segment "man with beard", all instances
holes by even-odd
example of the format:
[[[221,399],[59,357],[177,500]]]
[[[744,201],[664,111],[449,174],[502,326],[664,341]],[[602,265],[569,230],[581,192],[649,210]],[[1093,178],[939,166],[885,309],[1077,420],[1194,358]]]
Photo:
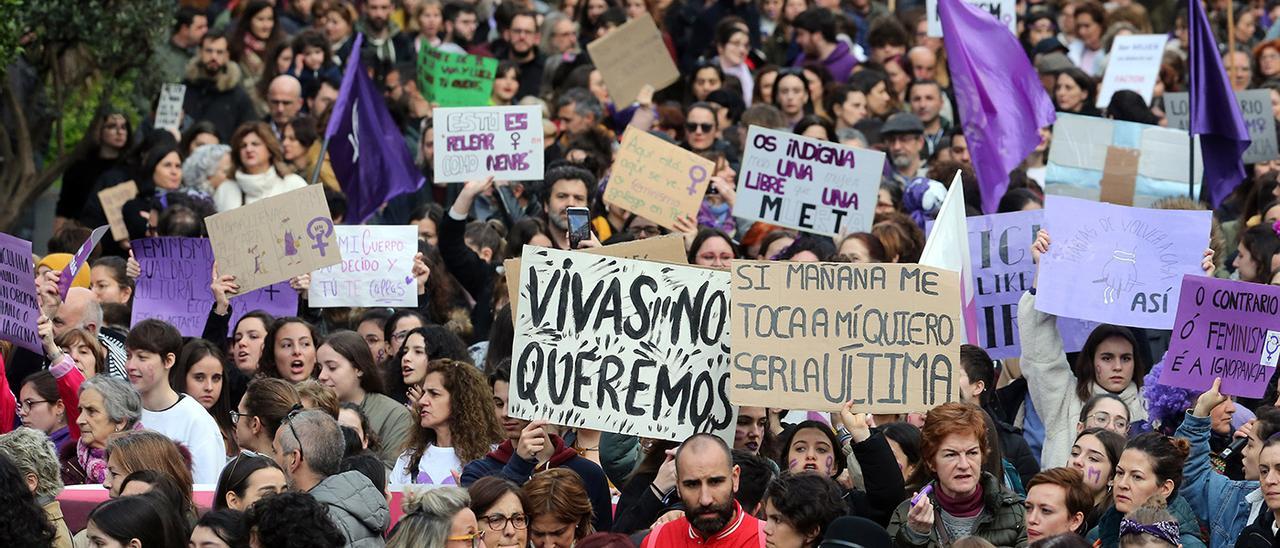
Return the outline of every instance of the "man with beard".
[[[676,452],[677,489],[686,509],[684,517],[653,527],[644,543],[645,547],[662,548],[677,547],[756,548],[762,545],[763,522],[748,514],[734,498],[739,486],[740,468],[734,464],[732,453],[726,443],[716,436],[704,433],[691,436]]]
[[[457,2],[449,2],[444,5],[442,13],[445,34],[438,50],[458,54],[468,54],[490,56],[485,45],[474,46],[474,39],[479,23],[477,12],[474,7],[468,4]]]
[[[801,47],[802,52],[792,65],[796,67],[803,66],[806,62],[817,61],[827,68],[836,82],[842,84],[847,82],[848,78],[857,62],[848,44],[837,39],[837,23],[834,15],[830,10],[814,7],[800,14],[794,21],[796,43]]]
[[[187,65],[184,83],[187,87],[183,111],[195,121],[207,120],[214,125],[222,142],[228,142],[236,129],[245,122],[254,121],[254,108],[250,97],[242,86],[244,77],[240,67],[235,63],[230,61],[227,35],[221,32],[209,32],[201,39],[199,55]]]
[[[544,73],[545,58],[539,51],[541,37],[535,12],[529,11],[521,11],[514,14],[507,29],[503,31],[503,42],[508,45],[504,58],[519,62],[519,87],[514,99],[516,102],[527,96],[538,96]]]
[[[543,209],[549,238],[557,249],[571,249],[568,237],[569,224],[565,210],[569,207],[586,207],[591,200],[597,181],[592,173],[582,168],[570,165],[564,165],[547,170],[544,179],[545,186],[542,201]]]
[[[924,146],[924,126],[918,117],[910,113],[897,113],[889,117],[881,129],[881,138],[885,144],[893,167],[892,177],[900,186],[905,187],[906,183],[917,176],[921,176],[923,171],[921,153]]]
[[[367,0],[364,4],[364,13],[360,25],[365,37],[362,47],[364,53],[372,52],[378,61],[386,65],[390,65],[414,59],[411,40],[402,34],[397,26],[390,18],[393,11],[393,0]]]

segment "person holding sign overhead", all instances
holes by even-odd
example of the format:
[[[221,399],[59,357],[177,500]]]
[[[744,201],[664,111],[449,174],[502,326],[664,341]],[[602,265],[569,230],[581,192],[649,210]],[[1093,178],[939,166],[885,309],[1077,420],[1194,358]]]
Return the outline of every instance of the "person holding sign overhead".
[[[1017,315],[1022,357],[1022,373],[1027,382],[1030,401],[1041,419],[1046,433],[1040,461],[1044,465],[1060,465],[1066,463],[1070,452],[1070,439],[1061,435],[1048,435],[1069,430],[1077,421],[1085,404],[1092,396],[1107,393],[1117,395],[1129,409],[1129,422],[1145,421],[1147,417],[1145,401],[1139,392],[1143,376],[1149,368],[1137,351],[1137,340],[1132,331],[1125,327],[1108,324],[1099,325],[1088,337],[1073,369],[1068,363],[1055,316],[1039,311],[1035,306],[1036,297],[1034,288],[1023,295],[1019,303]],[[1041,255],[1049,251],[1050,239],[1047,230],[1040,230],[1031,248],[1033,261],[1038,265]]]

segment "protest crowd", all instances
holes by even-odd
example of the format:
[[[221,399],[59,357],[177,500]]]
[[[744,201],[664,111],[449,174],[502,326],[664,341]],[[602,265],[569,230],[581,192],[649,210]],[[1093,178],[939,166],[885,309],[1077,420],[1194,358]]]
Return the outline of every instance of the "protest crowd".
[[[0,546],[582,548],[1263,547],[1280,546],[1280,60],[1280,2],[1273,0],[839,0],[180,0],[151,23],[165,30],[145,70],[165,85],[135,88],[141,108],[99,107],[54,191],[57,206],[0,236]],[[22,80],[21,52],[5,77]],[[33,225],[53,232],[32,246]],[[6,125],[20,102],[0,106]]]

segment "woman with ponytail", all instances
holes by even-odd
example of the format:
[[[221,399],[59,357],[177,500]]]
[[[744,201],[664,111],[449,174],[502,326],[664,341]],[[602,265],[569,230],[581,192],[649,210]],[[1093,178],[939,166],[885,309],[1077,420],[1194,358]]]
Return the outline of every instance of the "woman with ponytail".
[[[1125,515],[1144,506],[1153,505],[1166,508],[1179,524],[1182,548],[1205,548],[1206,544],[1200,537],[1200,525],[1190,505],[1177,493],[1183,482],[1183,465],[1190,451],[1190,443],[1186,439],[1169,437],[1156,433],[1145,433],[1129,441],[1117,464],[1113,484],[1113,505],[1104,512],[1098,525],[1088,533],[1087,539],[1103,548],[1118,548],[1120,544],[1121,525]]]

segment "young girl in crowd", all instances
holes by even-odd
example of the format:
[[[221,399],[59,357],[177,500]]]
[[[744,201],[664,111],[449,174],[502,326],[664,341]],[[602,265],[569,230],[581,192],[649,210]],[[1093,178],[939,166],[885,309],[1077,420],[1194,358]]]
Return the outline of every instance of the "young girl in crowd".
[[[1168,437],[1151,431],[1130,440],[1116,465],[1113,483],[1113,497],[1111,507],[1104,512],[1099,522],[1086,536],[1091,541],[1097,541],[1105,548],[1113,548],[1119,545],[1119,537],[1125,515],[1148,504],[1166,507],[1177,521],[1181,546],[1185,548],[1205,548],[1205,543],[1199,538],[1200,526],[1191,507],[1177,492],[1183,481],[1183,466],[1189,451],[1189,444],[1185,439]]]
[[[1147,367],[1138,351],[1136,337],[1125,327],[1106,324],[1100,325],[1088,337],[1073,368],[1069,367],[1055,316],[1039,311],[1035,306],[1036,296],[1033,291],[1024,294],[1019,303],[1018,314],[1019,338],[1022,350],[1022,372],[1029,390],[1029,399],[1044,426],[1044,443],[1040,461],[1042,465],[1065,465],[1070,449],[1069,438],[1048,434],[1062,432],[1072,426],[1071,422],[1081,416],[1086,402],[1095,395],[1108,393],[1118,396],[1128,409],[1127,421],[1147,420],[1147,413],[1139,389]],[[1032,247],[1033,260],[1037,263],[1043,253],[1049,252],[1049,234],[1041,229]]]
[[[383,445],[382,458],[389,465],[394,463],[406,441],[413,422],[408,409],[383,393],[383,378],[374,362],[367,343],[353,331],[339,331],[331,334],[317,352],[320,369],[319,379],[321,383],[333,389],[340,403],[351,403],[360,407],[372,427],[372,431]]]
[[[313,325],[297,317],[285,317],[276,319],[267,331],[264,341],[262,354],[259,361],[259,372],[262,376],[282,379],[295,384],[318,375],[316,364],[316,349],[321,339]]]
[[[1084,530],[1092,529],[1101,518],[1111,501],[1112,480],[1115,474],[1115,467],[1124,449],[1125,438],[1115,432],[1101,428],[1088,428],[1076,435],[1067,466],[1077,470],[1081,473],[1086,488],[1092,501],[1091,509],[1086,514]]]
[[[492,405],[492,393],[483,377],[472,364],[444,359],[427,363],[421,381],[421,397],[415,402],[414,409],[419,421],[411,431],[407,447],[396,461],[389,480],[392,485],[420,484],[431,485],[457,485],[453,476],[460,474],[464,464],[482,457],[503,438]],[[416,340],[421,334],[415,334],[406,344],[411,354],[425,356],[425,352]]]
[[[176,392],[188,394],[196,399],[213,417],[221,430],[227,456],[236,455],[235,426],[231,421],[232,402],[239,400],[238,393],[243,393],[244,377],[226,362],[222,352],[211,342],[201,339],[194,339],[185,344],[174,366],[169,373],[169,382]]]

